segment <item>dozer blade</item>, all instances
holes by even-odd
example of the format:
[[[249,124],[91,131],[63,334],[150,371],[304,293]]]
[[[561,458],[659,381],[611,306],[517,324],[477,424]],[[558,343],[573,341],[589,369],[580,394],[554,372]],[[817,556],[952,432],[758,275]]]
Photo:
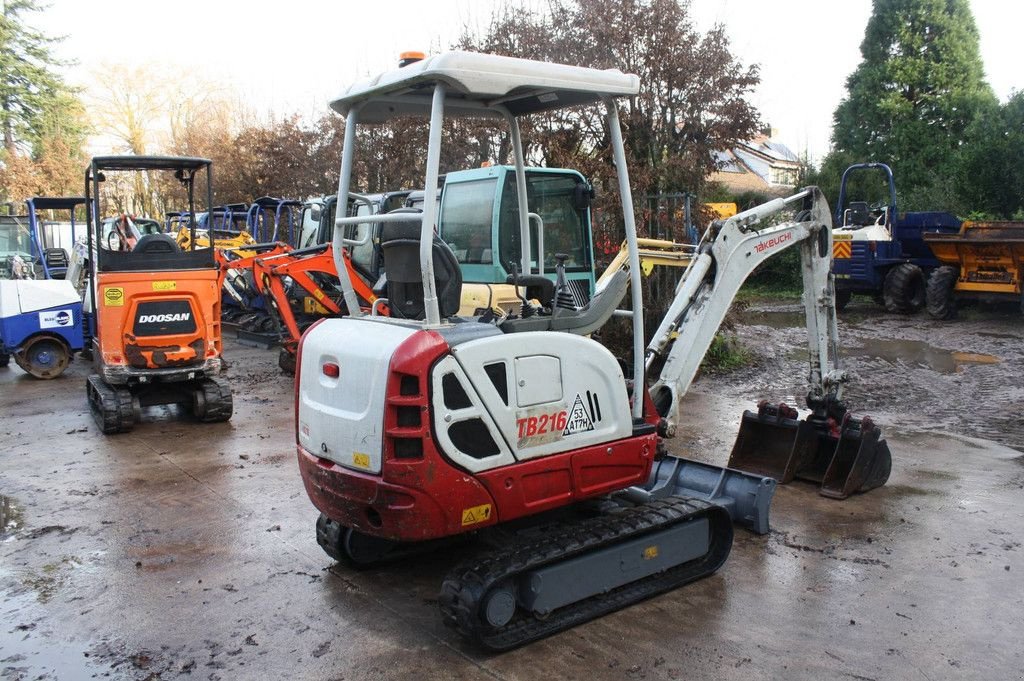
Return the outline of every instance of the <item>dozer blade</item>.
[[[771,476],[759,475],[669,455],[658,461],[652,469],[650,478],[643,487],[637,486],[620,491],[614,496],[623,498],[633,503],[643,503],[672,496],[678,496],[701,499],[722,507],[728,512],[733,523],[759,534],[769,533],[769,515],[770,505],[777,483]]]
[[[789,483],[794,477],[820,483],[820,493],[828,498],[844,499],[856,492],[864,492],[883,485],[888,479],[891,469],[891,455],[879,428],[868,418],[855,419],[846,411],[838,422],[833,418],[813,414],[799,421],[797,411],[783,404],[777,405],[761,403],[757,412],[745,412],[728,467],[776,478],[781,483]]]

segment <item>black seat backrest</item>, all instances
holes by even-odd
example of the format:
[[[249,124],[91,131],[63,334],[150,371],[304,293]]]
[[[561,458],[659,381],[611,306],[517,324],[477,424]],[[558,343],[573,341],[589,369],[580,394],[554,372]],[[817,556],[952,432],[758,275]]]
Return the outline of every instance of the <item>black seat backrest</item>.
[[[65,249],[57,247],[59,248],[48,248],[44,250],[44,257],[48,268],[67,268],[69,264],[69,258],[68,253]]]
[[[398,208],[389,213],[410,213],[410,221],[383,223],[380,233],[380,243],[387,286],[388,305],[392,316],[421,320],[425,318],[424,296],[420,263],[420,246],[421,210],[412,208]],[[446,318],[456,315],[461,305],[462,273],[454,253],[441,239],[434,235],[432,245],[435,286],[440,316]]]
[[[863,226],[871,225],[875,222],[871,217],[868,204],[867,202],[859,201],[851,201],[848,205],[849,216],[848,219],[848,224],[852,225]]]
[[[158,233],[160,234],[148,234],[141,237],[138,241],[133,249],[132,253],[173,253],[180,252],[181,250],[174,238],[167,234]]]

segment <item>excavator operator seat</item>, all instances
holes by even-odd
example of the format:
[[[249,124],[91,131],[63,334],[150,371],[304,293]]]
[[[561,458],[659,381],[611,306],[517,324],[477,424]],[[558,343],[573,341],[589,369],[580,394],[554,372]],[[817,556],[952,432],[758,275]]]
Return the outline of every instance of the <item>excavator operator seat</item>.
[[[851,201],[848,205],[848,224],[858,226],[868,226],[874,224],[874,220],[870,213],[868,203],[863,201]]]
[[[44,250],[44,257],[47,269],[50,271],[51,277],[58,279],[64,278],[69,265],[70,259],[67,251],[63,248],[55,247],[57,248],[48,248]]]
[[[424,294],[420,264],[420,210],[413,208],[399,208],[389,212],[417,214],[408,221],[383,223],[380,233],[380,242],[389,308],[392,316],[421,320],[425,318]],[[435,235],[432,243],[435,288],[440,316],[446,318],[456,315],[461,305],[462,275],[457,258],[448,245]]]
[[[173,237],[167,234],[159,233],[154,234],[146,234],[139,239],[132,251],[134,253],[174,253],[181,252],[181,249]]]

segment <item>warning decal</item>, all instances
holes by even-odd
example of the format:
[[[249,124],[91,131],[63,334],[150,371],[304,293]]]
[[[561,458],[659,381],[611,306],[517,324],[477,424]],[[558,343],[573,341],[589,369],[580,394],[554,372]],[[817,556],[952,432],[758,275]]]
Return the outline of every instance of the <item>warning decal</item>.
[[[491,513],[491,504],[485,504],[478,506],[467,508],[462,511],[461,525],[465,526],[480,523],[489,520]]]
[[[326,315],[329,311],[315,299],[309,296],[303,297],[304,312],[308,314],[315,314]],[[321,299],[323,296],[321,293]]]
[[[103,293],[104,301],[107,306],[124,306],[124,289],[120,287],[105,287]]]
[[[591,416],[588,412],[585,406],[581,395],[577,394],[574,402],[569,414],[568,421],[562,433],[565,436],[577,433],[594,430],[594,424]]]
[[[849,241],[837,241],[839,240],[833,242],[833,257],[837,259],[844,259],[851,258],[852,254],[852,243]]]

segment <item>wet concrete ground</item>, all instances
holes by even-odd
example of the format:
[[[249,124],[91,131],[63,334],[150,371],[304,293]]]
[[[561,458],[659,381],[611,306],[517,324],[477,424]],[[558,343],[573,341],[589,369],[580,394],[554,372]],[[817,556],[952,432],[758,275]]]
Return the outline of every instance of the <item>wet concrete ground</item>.
[[[229,424],[200,425],[154,413],[131,434],[104,438],[94,429],[83,391],[87,365],[77,361],[64,379],[35,382],[13,367],[0,373],[0,648],[0,678],[395,679],[1017,679],[1024,678],[1024,407],[1024,322],[1018,313],[978,312],[952,324],[884,315],[856,305],[840,322],[848,368],[859,377],[847,392],[855,412],[871,414],[889,439],[895,468],[887,487],[841,502],[824,499],[807,483],[779,488],[772,506],[772,534],[760,537],[739,531],[729,562],[712,577],[519,650],[487,657],[463,645],[439,620],[435,598],[440,581],[458,552],[420,558],[373,572],[355,572],[334,564],[314,543],[315,512],[305,496],[293,457],[292,386],[276,372],[276,353],[227,344],[237,413]],[[724,464],[742,411],[762,398],[796,400],[805,372],[798,306],[774,305],[748,309],[735,333],[760,354],[756,365],[730,375],[702,377],[684,403],[687,418],[672,450]]]

